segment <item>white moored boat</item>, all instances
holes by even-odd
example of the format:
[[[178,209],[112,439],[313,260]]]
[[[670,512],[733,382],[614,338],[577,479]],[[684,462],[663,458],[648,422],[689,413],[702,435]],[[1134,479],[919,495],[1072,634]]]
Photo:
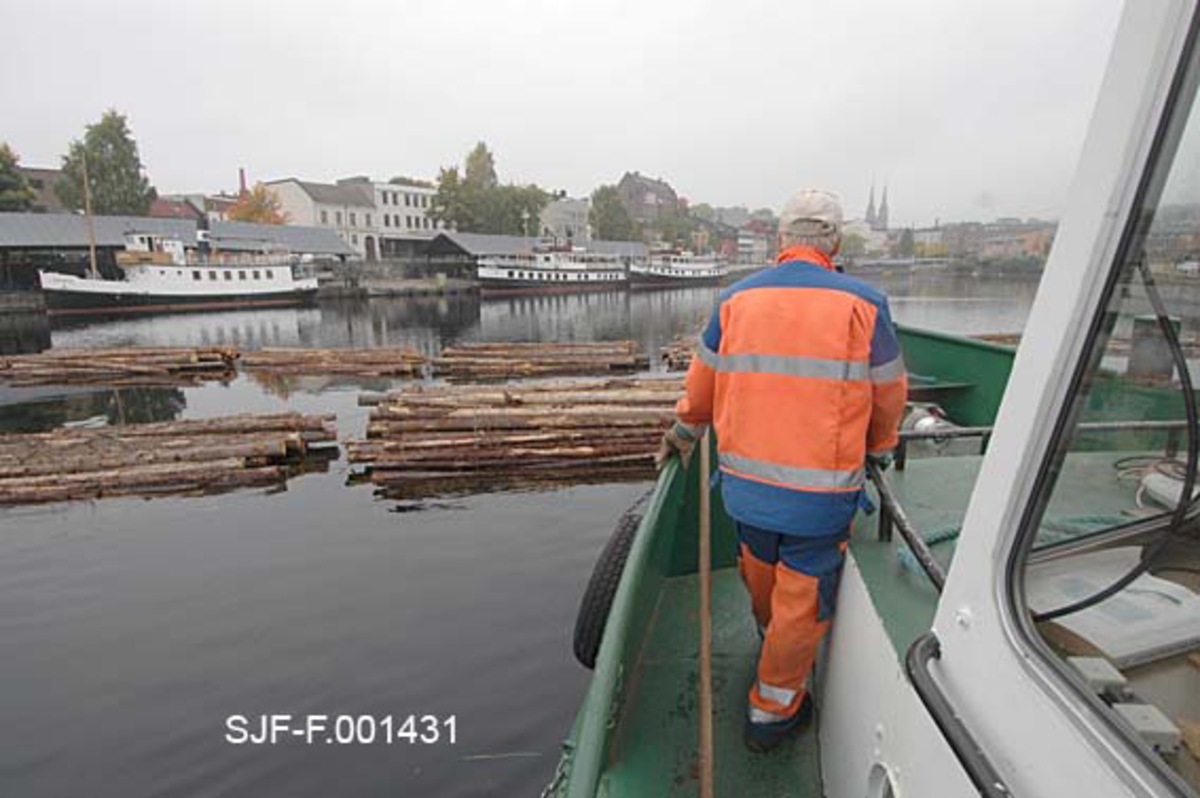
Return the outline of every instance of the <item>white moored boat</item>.
[[[619,256],[590,252],[578,248],[569,250],[549,250],[518,254],[483,256],[478,261],[477,276],[481,289],[486,292],[509,291],[568,291],[610,289],[623,287],[628,279],[624,262]]]
[[[630,284],[636,287],[694,285],[709,285],[719,283],[727,273],[725,265],[714,258],[697,256],[690,252],[671,251],[653,253],[646,262],[636,262],[630,265]]]
[[[102,279],[98,274],[86,277],[47,271],[38,271],[47,310],[53,314],[73,314],[178,311],[251,306],[275,306],[300,304],[313,300],[318,284],[315,278],[296,278],[288,255],[270,254],[242,255],[233,260],[189,261],[183,243],[177,239],[137,233],[126,235],[126,250],[117,256],[117,264],[123,273],[123,280]]]

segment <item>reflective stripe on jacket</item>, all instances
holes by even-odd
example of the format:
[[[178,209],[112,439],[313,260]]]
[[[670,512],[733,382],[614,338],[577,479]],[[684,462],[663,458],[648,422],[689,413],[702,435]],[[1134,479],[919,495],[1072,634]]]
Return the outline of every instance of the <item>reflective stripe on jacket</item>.
[[[845,530],[863,497],[865,455],[894,449],[907,395],[907,377],[885,295],[866,283],[835,271],[825,254],[807,247],[792,247],[780,254],[779,265],[748,277],[723,292],[687,374],[686,395],[675,408],[681,424],[690,428],[713,422],[717,433],[723,498],[726,509],[737,521],[777,532],[806,535],[829,535]]]

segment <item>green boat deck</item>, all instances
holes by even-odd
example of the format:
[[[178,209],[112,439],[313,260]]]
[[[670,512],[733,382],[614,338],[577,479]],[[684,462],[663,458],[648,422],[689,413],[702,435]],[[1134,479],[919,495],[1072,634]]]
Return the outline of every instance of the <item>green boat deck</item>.
[[[888,543],[878,540],[877,516],[858,517],[850,547],[874,605],[899,656],[903,656],[913,641],[931,627],[938,596],[931,583],[918,569],[902,567],[900,551],[908,549],[898,533]],[[914,528],[924,536],[962,523],[983,457],[976,455],[911,459],[904,471],[889,470],[888,477]],[[1118,481],[1114,462],[1137,452],[1072,452],[1060,474],[1058,488],[1045,518],[1060,522],[1121,516],[1135,507],[1136,483]],[[932,547],[936,557],[947,567],[954,552],[954,542]]]
[[[685,472],[674,459],[664,469],[629,554],[608,618],[591,685],[570,734],[550,794],[572,798],[630,798],[652,795],[690,796],[698,794],[698,593],[696,536],[700,487],[697,468]],[[823,796],[817,733],[811,729],[768,755],[751,755],[741,742],[747,694],[760,646],[746,594],[735,568],[736,532],[716,490],[712,491],[715,777],[718,796]],[[1012,365],[1013,349],[924,331],[899,330],[916,400],[937,402],[959,426],[992,425]],[[902,538],[880,542],[876,517],[859,516],[849,548],[898,657],[902,660],[910,644],[932,626],[938,595],[919,568],[901,565]],[[1088,451],[1074,452],[1064,465],[1047,519],[1063,521],[1116,516],[1134,509],[1136,483],[1118,480],[1114,464],[1121,457],[1159,446],[1154,436],[1101,434],[1080,442]],[[906,470],[888,474],[910,519],[925,536],[961,523],[983,459],[972,448],[953,445],[954,456],[922,457],[912,449]],[[1128,389],[1115,382],[1088,408],[1089,420],[1176,417],[1175,406],[1164,390]],[[953,542],[935,546],[935,555],[946,564],[953,555]]]
[[[604,776],[611,795],[646,795],[646,784],[656,785],[654,795],[687,796],[697,795],[698,664],[698,576],[674,576],[665,581],[626,699],[626,716],[614,744],[614,763]],[[713,674],[715,789],[717,795],[754,795],[805,798],[822,795],[816,730],[799,735],[768,755],[754,755],[741,743],[748,690],[754,675],[760,643],[751,618],[749,600],[735,568],[724,568],[713,573]]]

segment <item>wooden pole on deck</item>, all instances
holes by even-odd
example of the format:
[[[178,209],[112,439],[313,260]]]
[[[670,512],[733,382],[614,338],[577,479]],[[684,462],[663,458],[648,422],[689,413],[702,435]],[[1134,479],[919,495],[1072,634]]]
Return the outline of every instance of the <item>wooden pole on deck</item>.
[[[709,435],[707,429],[700,441],[700,512],[699,535],[700,625],[700,685],[699,775],[701,798],[713,798],[713,732],[711,568],[710,448]]]

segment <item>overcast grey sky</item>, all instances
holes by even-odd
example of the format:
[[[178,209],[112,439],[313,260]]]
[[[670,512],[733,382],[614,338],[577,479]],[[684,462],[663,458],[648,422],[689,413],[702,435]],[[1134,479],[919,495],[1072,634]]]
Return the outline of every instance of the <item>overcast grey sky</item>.
[[[0,141],[8,141],[28,165],[56,165],[68,142],[110,106],[127,113],[151,179],[161,192],[231,190],[242,165],[253,180],[295,176],[322,181],[353,174],[434,176],[482,138],[494,150],[501,178],[584,194],[632,169],[667,179],[691,202],[777,207],[797,186],[823,186],[841,193],[850,216],[861,216],[872,176],[890,184],[893,219],[904,225],[1008,215],[1055,216],[1061,208],[1119,16],[1118,0],[884,1],[759,2],[498,0],[405,2],[401,0],[138,2],[7,1],[0,5],[0,30],[8,31],[0,55]]]

